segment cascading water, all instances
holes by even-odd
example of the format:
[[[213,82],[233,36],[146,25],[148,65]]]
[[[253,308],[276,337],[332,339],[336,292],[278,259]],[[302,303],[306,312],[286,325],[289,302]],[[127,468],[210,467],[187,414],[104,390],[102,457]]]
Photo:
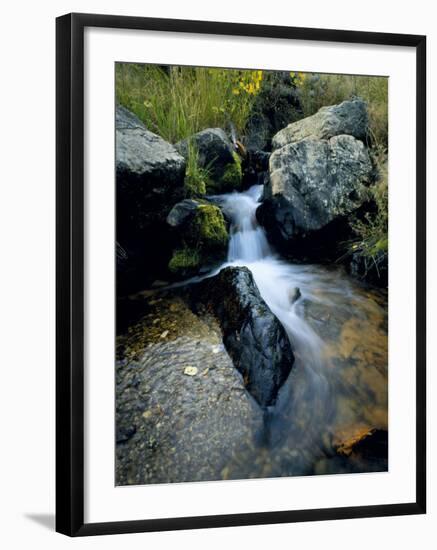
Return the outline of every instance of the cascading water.
[[[262,192],[262,185],[256,185],[244,192],[235,192],[214,197],[231,223],[227,263],[222,266],[246,266],[251,272],[263,298],[287,331],[295,354],[295,364],[288,380],[280,390],[276,405],[267,415],[268,444],[265,450],[265,475],[293,475],[313,472],[318,468],[318,474],[329,470],[325,458],[332,455],[332,435],[336,429],[347,430],[374,420],[369,412],[369,388],[357,389],[347,377],[355,376],[368,377],[366,362],[347,357],[348,337],[354,340],[355,334],[348,336],[344,328],[349,323],[354,328],[354,318],[365,327],[376,320],[380,325],[384,316],[383,309],[374,300],[362,295],[359,287],[337,270],[331,271],[320,266],[291,264],[281,259],[270,247],[263,229],[258,223],[255,215]],[[381,350],[377,373],[381,376],[381,395],[373,391],[375,411],[386,408],[385,381],[386,358]]]

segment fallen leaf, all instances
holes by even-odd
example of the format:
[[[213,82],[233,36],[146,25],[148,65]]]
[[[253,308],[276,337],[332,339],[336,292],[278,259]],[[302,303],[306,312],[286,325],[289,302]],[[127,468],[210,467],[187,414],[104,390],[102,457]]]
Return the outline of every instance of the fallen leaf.
[[[189,366],[187,366],[184,370],[184,374],[190,376],[195,376],[198,372],[198,371],[197,367]]]

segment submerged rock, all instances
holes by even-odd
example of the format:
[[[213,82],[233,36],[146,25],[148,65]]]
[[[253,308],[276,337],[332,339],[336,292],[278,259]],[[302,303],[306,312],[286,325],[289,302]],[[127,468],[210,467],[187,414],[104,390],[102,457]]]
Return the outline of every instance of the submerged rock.
[[[143,285],[160,274],[160,269],[165,268],[172,248],[170,235],[165,220],[173,204],[182,198],[185,169],[185,160],[172,145],[147,129],[135,115],[123,107],[117,105],[116,112],[116,184],[117,206],[117,240],[124,253],[123,262],[119,263],[117,284],[120,292],[132,291],[135,286]]]
[[[247,389],[263,408],[274,404],[279,390],[289,375],[294,361],[294,357],[288,337],[283,327],[262,298],[251,273],[246,267],[227,267],[214,277],[209,278],[194,286],[192,291],[195,303],[208,304],[214,311],[220,323],[223,333],[223,341],[234,364],[243,376]]]
[[[198,161],[199,167],[208,170],[208,177],[206,183],[206,194],[223,193],[240,189],[242,178],[241,162],[225,132],[219,128],[209,128],[195,134],[189,138],[180,142],[175,145],[176,148],[184,158],[188,158],[190,141],[194,145],[198,153]]]
[[[334,246],[350,233],[348,217],[359,209],[368,199],[367,187],[371,181],[373,170],[368,153],[362,142],[349,135],[339,135],[326,140],[319,140],[310,138],[287,145],[275,151],[270,158],[270,180],[264,191],[264,202],[257,210],[257,218],[266,229],[271,240],[284,252],[299,255],[312,256],[313,248]]]
[[[140,302],[145,315],[117,339],[116,390],[116,485],[203,481],[225,479],[240,479],[245,477],[248,463],[256,475],[261,476],[261,466],[255,467],[256,457],[255,443],[263,430],[263,413],[245,389],[242,378],[236,370],[222,342],[220,327],[212,315],[195,315],[181,298],[174,294],[161,293]],[[170,331],[164,340],[160,335],[166,330]]]
[[[366,104],[363,100],[356,98],[356,99],[345,101],[337,105],[323,107],[315,114],[311,116],[290,124],[285,128],[278,132],[273,138],[272,143],[273,149],[277,149],[289,144],[308,138],[326,140],[336,136],[346,134],[365,142],[368,134],[368,116]]]

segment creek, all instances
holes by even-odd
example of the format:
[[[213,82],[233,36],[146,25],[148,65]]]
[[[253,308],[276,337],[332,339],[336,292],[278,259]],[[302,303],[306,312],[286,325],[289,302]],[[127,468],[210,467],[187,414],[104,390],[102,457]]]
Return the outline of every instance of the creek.
[[[276,404],[266,412],[264,446],[271,475],[295,475],[315,468],[320,474],[360,468],[360,464],[351,464],[351,459],[339,458],[333,461],[334,447],[353,440],[372,428],[387,430],[387,321],[385,296],[366,288],[353,280],[339,268],[328,268],[324,266],[294,264],[280,258],[268,243],[264,230],[257,222],[256,213],[262,194],[262,185],[254,185],[249,190],[239,193],[235,192],[215,197],[230,222],[230,238],[227,261],[219,270],[227,266],[245,266],[251,271],[263,299],[285,328],[295,353],[295,363],[288,379],[280,391]]]

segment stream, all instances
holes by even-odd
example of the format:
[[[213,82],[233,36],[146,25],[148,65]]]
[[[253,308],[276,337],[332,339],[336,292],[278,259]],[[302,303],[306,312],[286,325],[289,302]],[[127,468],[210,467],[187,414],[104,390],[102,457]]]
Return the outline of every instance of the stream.
[[[281,259],[269,245],[263,228],[258,224],[255,213],[262,195],[263,185],[254,185],[248,191],[215,196],[225,215],[231,220],[229,248],[227,261],[219,270],[227,266],[246,266],[252,273],[262,297],[286,330],[295,354],[295,363],[287,381],[280,391],[276,405],[266,412],[265,452],[269,455],[270,476],[278,470],[284,475],[297,475],[314,468],[320,473],[354,471],[370,467],[349,459],[334,457],[333,446],[358,437],[371,428],[387,430],[387,321],[385,297],[361,286],[338,268],[329,269],[323,266],[292,264]],[[371,464],[370,469],[384,469],[385,465],[377,461]]]
[[[348,276],[341,267],[290,263],[283,259],[271,248],[255,214],[262,192],[262,186],[256,185],[247,190],[211,197],[230,222],[230,237],[227,261],[207,274],[158,289],[150,289],[129,298],[128,303],[142,312],[140,321],[132,321],[118,339],[117,382],[117,485],[256,478],[302,475],[354,473],[387,470],[388,395],[387,390],[387,295],[382,291],[373,289]],[[189,300],[191,286],[229,266],[245,266],[251,271],[263,299],[285,328],[295,354],[295,362],[273,405],[262,409],[246,389],[243,377],[236,369],[224,345],[222,332],[215,316],[208,311],[193,311]],[[355,446],[370,434],[377,453],[365,448],[358,453]]]

